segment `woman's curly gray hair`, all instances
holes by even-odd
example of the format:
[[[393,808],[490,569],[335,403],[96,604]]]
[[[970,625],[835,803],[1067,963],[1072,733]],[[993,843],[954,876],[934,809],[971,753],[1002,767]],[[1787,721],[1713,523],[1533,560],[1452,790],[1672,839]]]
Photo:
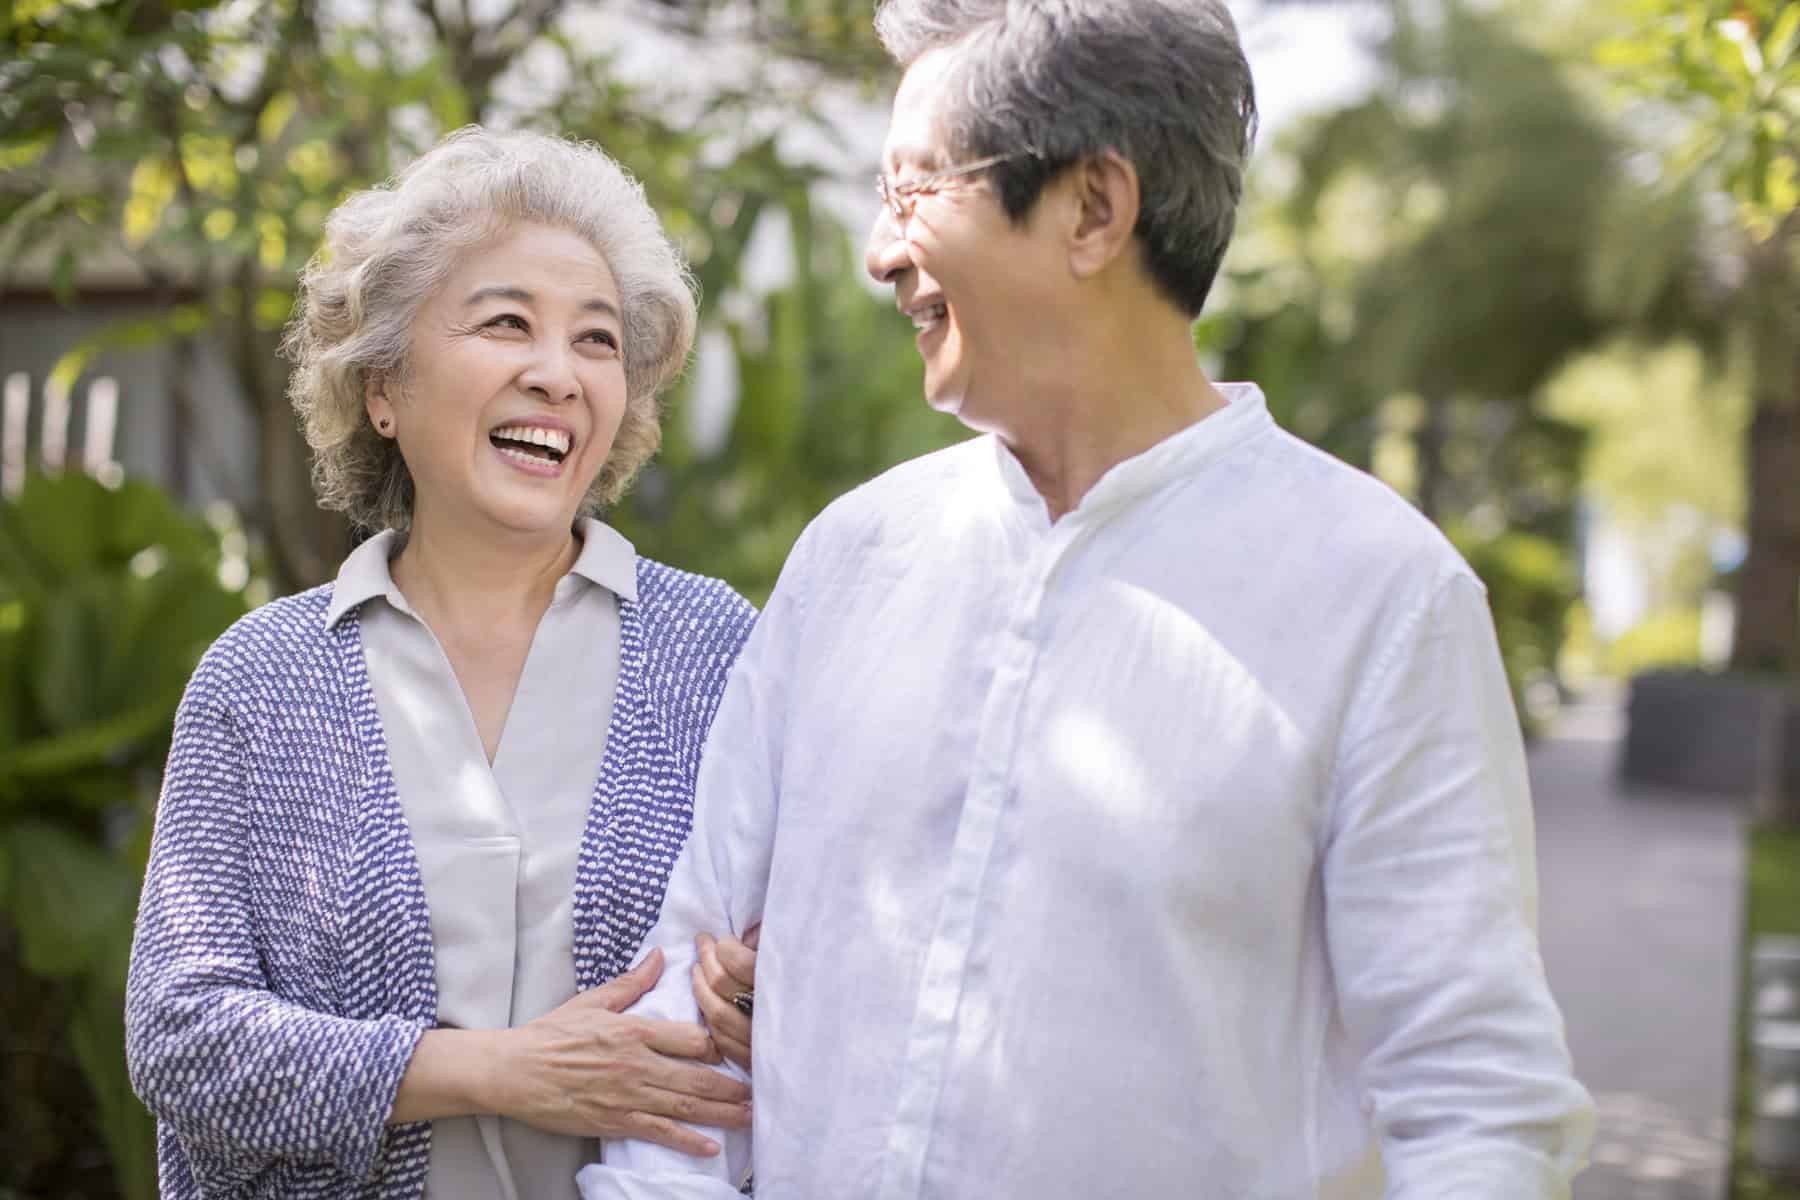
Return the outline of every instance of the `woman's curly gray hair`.
[[[369,529],[409,527],[413,484],[395,443],[375,433],[365,409],[365,381],[376,375],[404,376],[415,316],[465,252],[526,221],[568,230],[594,244],[615,276],[622,300],[626,409],[611,451],[581,508],[588,515],[616,501],[661,443],[659,394],[684,366],[696,329],[693,279],[635,180],[597,145],[529,132],[492,132],[471,126],[450,134],[386,185],[349,195],[327,219],[323,244],[302,274],[296,310],[283,343],[295,366],[288,392],[314,456],[313,477],[320,504]]]

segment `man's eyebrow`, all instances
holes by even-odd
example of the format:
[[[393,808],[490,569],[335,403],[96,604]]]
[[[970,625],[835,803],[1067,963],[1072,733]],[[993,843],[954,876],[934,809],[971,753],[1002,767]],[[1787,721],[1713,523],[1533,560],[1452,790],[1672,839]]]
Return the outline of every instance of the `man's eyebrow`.
[[[934,169],[937,164],[938,157],[935,151],[923,146],[904,143],[889,146],[883,156],[884,169],[894,170],[904,166],[910,166],[926,171]]]
[[[535,295],[526,289],[511,285],[490,285],[475,289],[465,300],[464,307],[471,307],[486,300],[503,299],[529,304],[535,301]],[[619,309],[612,301],[599,297],[592,297],[583,301],[580,306],[582,311],[600,312],[610,316],[616,320],[621,319]]]

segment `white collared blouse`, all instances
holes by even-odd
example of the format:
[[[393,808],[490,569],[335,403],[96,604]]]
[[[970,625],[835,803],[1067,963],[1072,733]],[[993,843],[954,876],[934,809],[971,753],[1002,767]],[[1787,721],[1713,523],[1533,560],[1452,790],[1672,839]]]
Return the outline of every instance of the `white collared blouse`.
[[[393,581],[389,564],[403,544],[392,530],[369,539],[346,558],[336,579],[328,624],[359,607],[363,647],[401,804],[418,859],[430,918],[440,1025],[488,1029],[518,1026],[550,1011],[575,995],[572,907],[579,850],[606,744],[620,662],[620,600],[637,600],[636,555],[628,540],[597,519],[579,523],[580,554],[560,581],[536,632],[491,767],[462,689],[438,640]],[[575,1200],[575,1171],[598,1152],[597,1141],[547,1133],[517,1121],[487,1116],[434,1121],[425,1200]]]

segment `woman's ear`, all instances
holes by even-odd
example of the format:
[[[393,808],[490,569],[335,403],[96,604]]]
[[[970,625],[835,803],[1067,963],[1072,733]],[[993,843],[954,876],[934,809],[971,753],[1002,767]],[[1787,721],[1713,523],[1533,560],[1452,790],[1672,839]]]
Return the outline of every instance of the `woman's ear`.
[[[1075,173],[1077,220],[1070,242],[1070,268],[1077,278],[1088,278],[1100,274],[1132,246],[1140,208],[1140,185],[1135,167],[1119,153],[1109,150],[1080,164]]]
[[[391,438],[395,436],[397,419],[394,405],[388,393],[388,380],[385,374],[371,372],[365,380],[364,388],[365,408],[372,424],[381,436]]]

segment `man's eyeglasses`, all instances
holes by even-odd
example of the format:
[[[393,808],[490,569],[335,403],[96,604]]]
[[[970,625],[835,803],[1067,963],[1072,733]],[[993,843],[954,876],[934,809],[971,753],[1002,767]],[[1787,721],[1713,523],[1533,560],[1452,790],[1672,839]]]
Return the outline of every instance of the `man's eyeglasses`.
[[[899,223],[905,224],[911,214],[913,203],[919,195],[932,194],[947,181],[967,176],[1010,160],[1032,154],[1029,149],[982,158],[969,163],[919,176],[902,183],[894,184],[884,172],[876,176],[876,188],[884,204]]]

